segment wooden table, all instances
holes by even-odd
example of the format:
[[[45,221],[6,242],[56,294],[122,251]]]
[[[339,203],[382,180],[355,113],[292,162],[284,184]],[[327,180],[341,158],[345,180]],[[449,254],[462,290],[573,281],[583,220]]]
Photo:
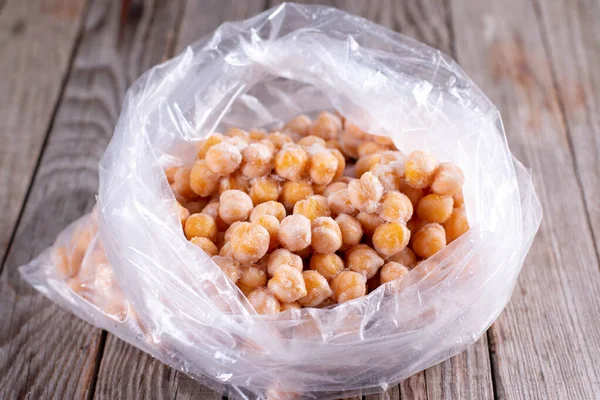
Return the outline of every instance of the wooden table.
[[[143,71],[181,51],[185,46],[211,31],[224,21],[248,18],[272,5],[262,0],[235,1],[157,0],[132,3],[123,16],[119,2],[108,0],[0,0],[0,345],[0,399],[83,398],[132,398],[221,399],[218,395],[111,335],[87,324],[51,303],[20,280],[16,268],[48,246],[63,227],[92,208],[98,184],[97,164],[114,130],[125,90]],[[546,214],[521,274],[510,305],[484,336],[465,352],[408,379],[387,393],[391,399],[552,399],[600,399],[600,272],[599,267],[600,195],[600,2],[592,0],[449,0],[355,1],[322,1],[363,16],[437,47],[454,57],[501,110],[511,150],[530,168]],[[365,396],[369,399],[388,398],[382,396]]]

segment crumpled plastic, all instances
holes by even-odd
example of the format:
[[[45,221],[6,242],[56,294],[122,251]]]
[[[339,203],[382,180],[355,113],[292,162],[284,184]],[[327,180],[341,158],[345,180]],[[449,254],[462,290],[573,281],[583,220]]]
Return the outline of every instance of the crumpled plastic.
[[[437,50],[375,24],[331,7],[284,4],[244,21],[223,24],[214,34],[185,49],[179,56],[146,72],[128,91],[115,132],[100,164],[100,183],[97,208],[65,229],[52,246],[20,270],[23,277],[40,292],[85,320],[108,331],[206,385],[232,398],[330,398],[379,392],[420,371],[463,351],[483,334],[507,304],[526,255],[540,223],[542,211],[528,171],[509,153],[499,112],[452,59]],[[465,204],[471,230],[410,272],[399,290],[387,284],[365,297],[332,308],[291,310],[272,316],[258,316],[244,297],[202,250],[184,239],[175,200],[163,171],[168,166],[192,164],[195,154],[194,144],[211,133],[232,127],[274,127],[301,113],[313,114],[321,109],[335,109],[365,131],[390,136],[401,151],[428,150],[439,160],[457,163],[465,173]]]

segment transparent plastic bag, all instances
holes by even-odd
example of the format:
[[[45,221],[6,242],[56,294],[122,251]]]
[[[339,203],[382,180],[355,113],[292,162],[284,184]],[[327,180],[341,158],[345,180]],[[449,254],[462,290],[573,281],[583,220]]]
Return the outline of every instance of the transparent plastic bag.
[[[329,398],[382,391],[417,372],[461,352],[480,337],[506,306],[527,252],[541,221],[541,208],[528,173],[510,154],[498,111],[449,57],[416,41],[355,16],[328,7],[285,4],[245,21],[224,24],[210,37],[186,49],[181,55],[146,72],[129,90],[113,138],[101,162],[98,209],[74,223],[61,234],[53,246],[20,270],[24,278],[48,297],[93,324],[107,330],[218,391],[234,398]],[[291,310],[272,316],[257,316],[242,294],[204,252],[184,239],[176,204],[163,170],[166,166],[191,164],[195,155],[194,144],[210,133],[232,127],[272,127],[300,113],[310,113],[323,109],[336,109],[363,130],[392,137],[399,149],[407,152],[418,149],[431,151],[437,159],[457,163],[465,173],[465,204],[471,229],[441,252],[412,270],[399,291],[386,284],[367,296],[332,308]],[[63,266],[73,259],[78,271]]]

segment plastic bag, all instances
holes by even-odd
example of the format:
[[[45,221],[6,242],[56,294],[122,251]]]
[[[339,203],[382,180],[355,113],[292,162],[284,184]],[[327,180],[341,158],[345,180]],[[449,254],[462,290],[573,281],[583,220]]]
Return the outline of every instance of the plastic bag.
[[[541,221],[541,208],[528,173],[509,153],[498,111],[449,57],[416,41],[355,16],[328,7],[285,4],[245,21],[223,24],[210,38],[200,41],[175,58],[146,72],[129,90],[113,138],[101,162],[98,210],[74,223],[59,236],[54,246],[20,270],[25,279],[47,296],[84,319],[112,333],[226,395],[241,398],[329,398],[382,391],[417,372],[461,352],[481,336],[507,304],[525,256]],[[258,316],[238,290],[204,252],[184,239],[172,193],[162,170],[167,166],[189,164],[195,156],[193,142],[231,126],[273,127],[296,114],[334,108],[365,131],[390,136],[402,151],[429,150],[440,160],[455,162],[465,173],[465,202],[471,230],[411,272],[400,293],[385,285],[363,298],[330,308],[293,310],[274,316]],[[74,259],[81,265],[76,279],[65,279],[64,262]]]

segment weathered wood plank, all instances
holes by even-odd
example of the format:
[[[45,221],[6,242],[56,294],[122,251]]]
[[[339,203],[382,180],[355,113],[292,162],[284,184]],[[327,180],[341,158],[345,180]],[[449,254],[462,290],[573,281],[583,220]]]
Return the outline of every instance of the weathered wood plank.
[[[52,4],[29,0],[10,0],[0,6],[0,116],[0,193],[0,261],[4,257],[30,183],[56,106],[62,92],[64,80],[68,72],[74,46],[80,31],[86,0],[57,1]]]
[[[600,392],[598,353],[600,346],[600,324],[596,315],[600,305],[600,271],[574,168],[569,140],[550,71],[550,62],[543,46],[540,29],[532,3],[513,0],[500,3],[491,0],[478,2],[462,0],[451,0],[458,61],[501,110],[510,146],[522,161],[533,169],[534,181],[546,214],[541,229],[521,274],[512,300],[490,332],[492,354],[495,361],[494,375],[495,391],[499,399],[556,398],[582,399],[595,398]],[[559,55],[566,58],[567,52]]]
[[[60,309],[28,286],[18,276],[16,267],[28,261],[53,241],[58,232],[68,223],[91,209],[98,186],[98,162],[112,134],[125,90],[141,72],[160,61],[165,53],[168,33],[174,31],[179,3],[152,1],[145,3],[148,9],[140,14],[132,13],[119,30],[119,3],[106,0],[98,0],[91,5],[86,20],[82,40],[49,136],[48,141],[0,280],[0,320],[7,322],[0,324],[0,398],[86,398],[93,394],[99,354],[103,344],[102,332]]]

